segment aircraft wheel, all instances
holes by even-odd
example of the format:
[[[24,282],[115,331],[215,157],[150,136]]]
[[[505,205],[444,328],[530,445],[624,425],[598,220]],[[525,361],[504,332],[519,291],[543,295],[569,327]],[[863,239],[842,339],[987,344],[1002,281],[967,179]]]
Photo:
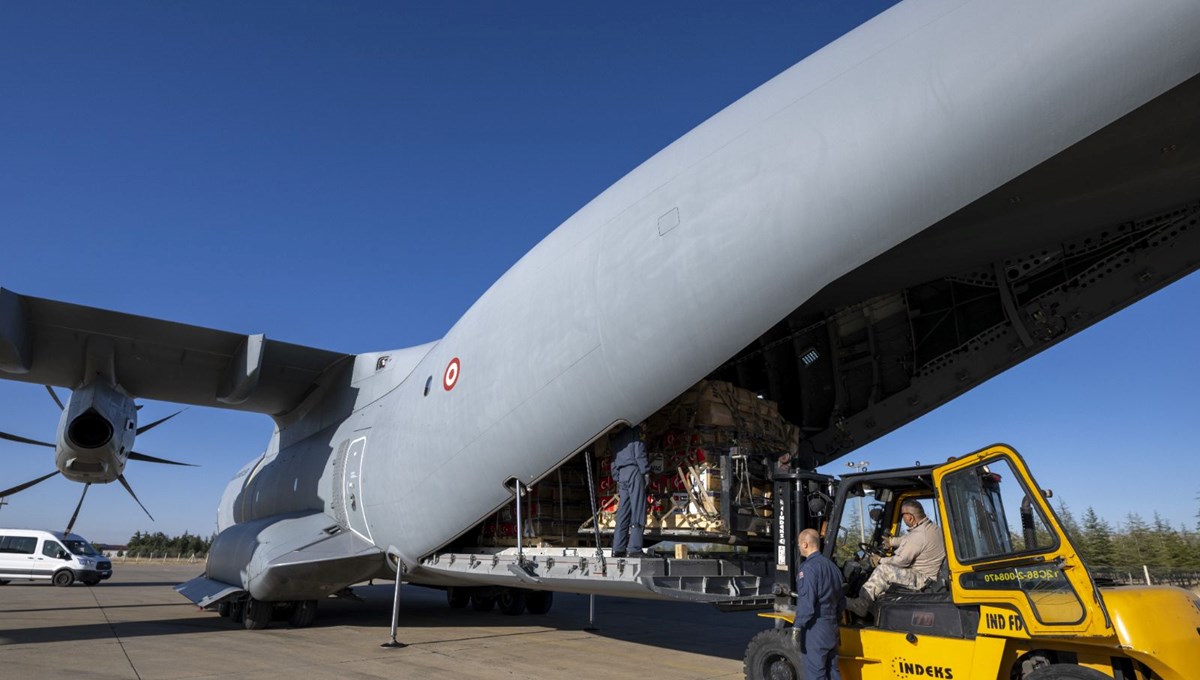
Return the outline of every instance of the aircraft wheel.
[[[527,594],[526,599],[526,611],[531,614],[538,615],[543,615],[549,612],[553,603],[553,592],[547,591],[532,591]]]
[[[786,628],[781,630],[771,629],[760,632],[749,643],[744,660],[744,677],[748,680],[803,680],[802,667],[802,658],[798,640],[792,632],[796,629]]]
[[[448,605],[452,608],[458,609],[465,608],[472,598],[469,591],[463,588],[455,587],[448,587],[446,591]]]
[[[290,626],[296,628],[302,628],[311,625],[315,619],[317,611],[318,604],[316,600],[306,600],[295,602],[288,620]]]
[[[232,622],[236,624],[241,624],[244,622],[245,606],[245,601],[237,601],[230,604],[230,612],[229,617]]]
[[[244,627],[248,630],[258,630],[266,628],[270,621],[273,610],[272,604],[268,602],[263,602],[250,597],[244,605],[243,620]]]
[[[227,601],[221,601],[218,605],[216,610],[219,615],[224,618],[228,618],[231,616],[232,604]]]
[[[0,586],[6,585],[9,584],[10,580],[0,579]]]
[[[519,589],[504,589],[496,599],[497,604],[501,612],[506,615],[513,616],[524,613],[526,606],[526,591]]]
[[[495,604],[495,598],[488,596],[482,596],[474,593],[471,597],[471,605],[473,610],[480,612],[484,612],[491,611]]]
[[[1027,676],[1024,680],[1108,680],[1108,676],[1097,671],[1085,668],[1072,664],[1055,664],[1035,670]]]
[[[70,586],[74,583],[75,579],[74,573],[68,569],[64,569],[57,572],[53,576],[52,581],[55,586],[64,587]]]

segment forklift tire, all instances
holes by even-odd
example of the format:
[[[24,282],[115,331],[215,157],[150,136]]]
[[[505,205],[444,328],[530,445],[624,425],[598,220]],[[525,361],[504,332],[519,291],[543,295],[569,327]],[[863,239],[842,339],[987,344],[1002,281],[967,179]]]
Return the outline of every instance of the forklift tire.
[[[553,603],[553,592],[549,591],[532,591],[527,594],[525,606],[528,613],[535,615],[546,615],[550,610]]]
[[[748,680],[803,680],[802,659],[799,642],[794,629],[790,628],[764,630],[757,634],[748,645],[744,660],[744,677]]]
[[[471,606],[474,611],[483,612],[491,611],[495,604],[495,598],[488,596],[483,596],[476,594],[471,596]]]
[[[524,613],[526,608],[526,591],[519,589],[510,589],[503,590],[496,599],[497,604],[501,612],[506,615],[513,616]]]
[[[1035,670],[1027,676],[1024,680],[1110,680],[1109,677],[1097,671],[1085,668],[1072,664],[1055,664]]]
[[[471,595],[467,589],[458,587],[448,587],[446,591],[448,606],[455,609],[460,609],[465,608],[471,599]]]

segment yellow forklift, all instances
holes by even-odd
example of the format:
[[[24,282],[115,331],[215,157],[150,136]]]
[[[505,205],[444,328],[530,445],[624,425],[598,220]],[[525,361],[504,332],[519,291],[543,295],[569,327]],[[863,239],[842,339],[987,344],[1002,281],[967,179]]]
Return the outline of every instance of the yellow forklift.
[[[1200,597],[1175,587],[1098,587],[1047,501],[1051,494],[1038,486],[1021,457],[1011,447],[996,445],[943,464],[846,475],[839,480],[803,471],[779,472],[775,485],[776,553],[775,612],[760,615],[776,619],[776,627],[756,635],[747,648],[744,665],[747,680],[802,680],[801,631],[793,627],[797,531],[808,526],[821,530],[824,553],[842,568],[849,596],[854,596],[871,571],[870,554],[885,555],[885,538],[900,531],[900,503],[918,499],[944,536],[947,558],[941,577],[918,592],[894,586],[877,600],[867,620],[846,614],[840,626],[839,667],[844,680],[1104,680],[1200,680]]]

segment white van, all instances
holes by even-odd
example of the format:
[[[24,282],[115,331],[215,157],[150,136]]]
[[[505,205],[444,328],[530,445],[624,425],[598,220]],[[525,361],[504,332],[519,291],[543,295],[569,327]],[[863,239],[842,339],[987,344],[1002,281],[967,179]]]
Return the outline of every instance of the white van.
[[[91,586],[111,577],[112,571],[111,561],[94,548],[87,540],[76,534],[52,531],[21,529],[0,529],[0,585],[5,585],[11,580],[48,580],[57,586],[69,586],[77,580]]]

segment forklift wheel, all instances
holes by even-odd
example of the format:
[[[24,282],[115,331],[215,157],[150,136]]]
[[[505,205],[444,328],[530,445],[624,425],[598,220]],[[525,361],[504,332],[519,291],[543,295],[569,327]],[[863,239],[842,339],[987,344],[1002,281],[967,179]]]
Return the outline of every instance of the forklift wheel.
[[[1085,668],[1072,664],[1055,664],[1038,669],[1026,676],[1025,680],[1109,680],[1108,676],[1097,671]]]
[[[789,628],[765,630],[756,635],[748,645],[744,661],[744,677],[748,680],[802,680],[802,657],[795,629]]]

